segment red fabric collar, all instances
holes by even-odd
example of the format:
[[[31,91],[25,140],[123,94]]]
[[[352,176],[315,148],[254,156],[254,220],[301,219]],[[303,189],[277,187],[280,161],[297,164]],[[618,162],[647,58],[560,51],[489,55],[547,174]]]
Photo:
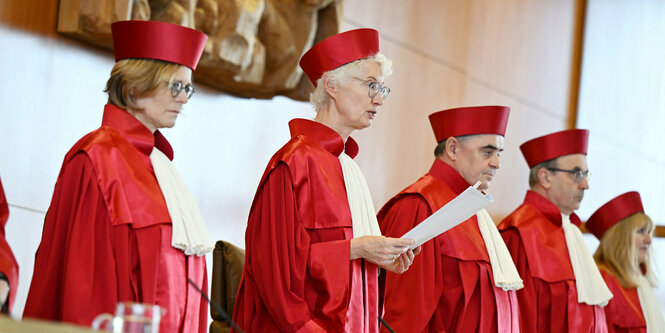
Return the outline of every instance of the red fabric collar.
[[[445,184],[458,195],[468,188],[470,185],[455,169],[446,163],[437,158],[436,158],[430,169],[428,173],[437,179]]]
[[[561,210],[560,212],[559,208],[546,198],[534,191],[528,190],[526,196],[524,200],[524,204],[532,207],[539,211],[543,215],[547,218],[547,220],[556,226],[561,227],[562,223]],[[574,212],[570,216],[570,221],[574,224],[579,227],[581,225],[581,221],[578,216]]]
[[[359,148],[356,142],[353,138],[349,137],[346,144],[338,133],[332,129],[318,122],[305,119],[294,119],[289,122],[289,126],[292,138],[301,135],[317,143],[332,154],[338,157],[344,150],[346,154],[352,158],[356,157],[359,151]]]
[[[161,151],[171,160],[173,160],[174,154],[172,147],[165,137],[164,137],[158,129],[154,134],[137,119],[125,110],[116,106],[108,103],[104,108],[104,112],[102,122],[102,126],[106,126],[112,128],[117,131],[142,153],[149,156],[152,151],[153,147],[157,147]]]

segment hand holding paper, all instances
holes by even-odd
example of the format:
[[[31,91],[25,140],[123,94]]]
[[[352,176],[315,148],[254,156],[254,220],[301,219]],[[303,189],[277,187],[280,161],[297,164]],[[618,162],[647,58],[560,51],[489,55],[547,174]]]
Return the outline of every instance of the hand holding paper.
[[[412,250],[444,232],[449,230],[468,219],[482,209],[486,207],[493,202],[491,196],[485,195],[476,189],[481,182],[477,182],[474,186],[468,188],[454,199],[449,202],[415,227],[402,236],[401,238],[415,239],[416,243],[408,247]]]

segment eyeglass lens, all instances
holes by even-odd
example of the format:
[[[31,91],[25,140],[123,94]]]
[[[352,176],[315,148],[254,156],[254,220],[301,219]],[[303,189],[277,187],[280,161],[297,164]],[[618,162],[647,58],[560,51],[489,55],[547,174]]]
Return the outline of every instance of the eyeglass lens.
[[[386,86],[382,86],[377,82],[371,82],[369,85],[369,96],[370,98],[374,98],[380,91],[381,94],[383,99],[386,99],[390,92],[390,88]]]
[[[185,92],[185,93],[188,99],[192,97],[192,96],[195,91],[194,87],[190,84],[185,85],[180,81],[178,81],[172,84],[171,85],[171,93],[173,97],[177,97],[184,88]]]

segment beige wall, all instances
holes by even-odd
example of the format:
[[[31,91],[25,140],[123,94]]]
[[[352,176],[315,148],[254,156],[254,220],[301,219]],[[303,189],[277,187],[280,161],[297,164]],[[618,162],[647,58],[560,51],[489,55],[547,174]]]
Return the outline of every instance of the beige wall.
[[[497,202],[489,209],[497,217],[505,216],[521,202],[527,186],[527,167],[518,149],[519,144],[533,137],[566,128],[571,104],[575,105],[575,49],[579,2],[572,0],[437,1],[433,0],[346,0],[345,5],[344,28],[373,27],[381,31],[383,50],[394,62],[394,75],[386,80],[392,92],[371,128],[354,133],[362,148],[358,160],[368,180],[377,208],[394,194],[426,172],[433,159],[434,140],[426,116],[444,108],[473,105],[502,104],[512,108],[500,171],[490,191]],[[8,238],[21,264],[21,283],[14,315],[20,316],[31,277],[34,252],[39,242],[43,219],[64,154],[79,137],[100,125],[102,106],[107,98],[102,91],[113,62],[111,54],[55,34],[58,1],[28,0],[5,0],[0,3],[0,40],[2,44],[0,74],[4,83],[0,92],[0,171],[10,205],[10,220],[7,227]],[[243,247],[247,213],[258,181],[269,158],[288,138],[287,121],[292,118],[314,116],[308,104],[281,98],[266,101],[235,98],[198,85],[198,93],[186,107],[175,128],[165,131],[175,150],[175,164],[199,203],[214,239],[226,239]],[[599,195],[584,213],[603,200]]]
[[[521,0],[487,1],[389,0],[345,1],[344,15],[347,28],[373,27],[381,31],[383,51],[394,60],[395,74],[386,81],[393,91],[373,127],[358,134],[364,149],[357,159],[365,171],[375,202],[379,205],[427,171],[433,160],[434,139],[427,117],[430,113],[450,107],[499,104],[511,107],[501,168],[490,190],[496,202],[488,209],[497,218],[507,215],[522,202],[527,185],[528,169],[517,146],[531,138],[567,127],[577,11],[577,1]]]

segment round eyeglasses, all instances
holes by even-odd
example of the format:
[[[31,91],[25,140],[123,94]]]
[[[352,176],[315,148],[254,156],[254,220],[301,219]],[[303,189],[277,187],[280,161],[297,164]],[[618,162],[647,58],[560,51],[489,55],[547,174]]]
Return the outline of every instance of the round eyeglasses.
[[[183,85],[182,81],[179,81],[169,84],[170,90],[171,88],[171,93],[172,97],[176,97],[184,90],[187,98],[190,99],[192,96],[196,91],[193,85],[191,84]]]
[[[381,85],[381,84],[375,81],[368,80],[359,78],[357,77],[352,77],[355,79],[368,83],[368,96],[371,98],[375,98],[373,97],[377,96],[380,92],[383,100],[387,99],[388,96],[391,90],[388,86]]]
[[[571,170],[555,168],[547,168],[547,170],[554,172],[565,172],[573,175],[574,177],[575,182],[580,183],[585,179],[588,181],[590,177],[591,174],[589,170],[584,171],[578,168],[575,168]]]

